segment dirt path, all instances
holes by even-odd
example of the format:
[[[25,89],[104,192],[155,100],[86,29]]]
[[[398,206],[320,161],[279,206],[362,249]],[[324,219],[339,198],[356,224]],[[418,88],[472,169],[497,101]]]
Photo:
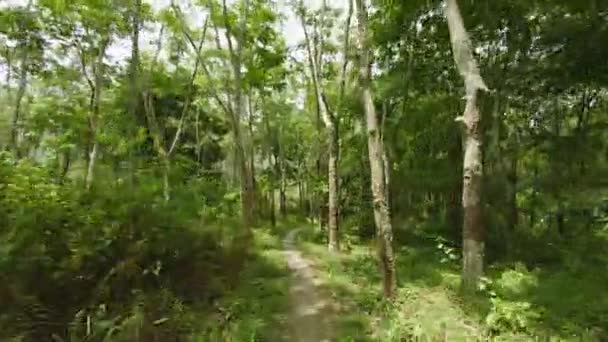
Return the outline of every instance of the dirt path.
[[[285,253],[288,264],[293,273],[290,289],[291,310],[289,321],[291,336],[290,341],[299,342],[328,342],[333,340],[334,334],[332,327],[333,313],[332,302],[329,296],[323,294],[319,287],[321,282],[315,275],[310,261],[304,258],[301,253],[295,246],[295,239],[300,229],[293,229],[285,237],[283,243],[284,243]]]

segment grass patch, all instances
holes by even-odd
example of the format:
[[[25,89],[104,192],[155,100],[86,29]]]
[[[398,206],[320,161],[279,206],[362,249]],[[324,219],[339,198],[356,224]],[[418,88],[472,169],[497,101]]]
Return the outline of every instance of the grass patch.
[[[374,252],[370,246],[352,244],[340,254],[329,253],[325,246],[315,242],[315,229],[311,228],[302,234],[299,245],[309,259],[315,262],[336,301],[343,305],[344,316],[341,331],[342,341],[400,341],[422,339],[446,339],[452,341],[494,340],[499,341],[526,341],[541,338],[553,341],[603,341],[608,330],[608,297],[602,294],[608,281],[604,272],[573,272],[566,269],[537,269],[529,272],[523,265],[496,265],[488,270],[485,290],[473,297],[463,298],[459,291],[460,277],[458,260],[447,258],[445,251],[431,243],[418,242],[412,247],[397,248],[398,295],[394,303],[386,303],[381,297],[381,279]]]
[[[285,340],[287,315],[289,308],[289,272],[283,256],[280,235],[273,232],[268,228],[259,228],[254,233],[254,246],[243,271],[239,278],[239,283],[233,291],[221,299],[216,305],[217,309],[212,319],[207,322],[205,331],[188,339],[192,341],[208,341],[269,342]]]
[[[466,315],[451,289],[457,282],[458,276],[446,266],[425,262],[429,256],[426,250],[400,250],[399,255],[398,268],[400,277],[398,297],[393,304],[382,300],[381,281],[374,253],[368,246],[352,245],[350,251],[342,254],[330,254],[325,247],[304,241],[301,245],[307,256],[313,259],[326,275],[326,281],[337,302],[343,304],[346,315],[341,325],[342,341],[398,341],[441,336],[447,331],[449,340],[464,340],[472,338],[479,333],[475,320]],[[351,321],[357,322],[356,326],[348,325]]]

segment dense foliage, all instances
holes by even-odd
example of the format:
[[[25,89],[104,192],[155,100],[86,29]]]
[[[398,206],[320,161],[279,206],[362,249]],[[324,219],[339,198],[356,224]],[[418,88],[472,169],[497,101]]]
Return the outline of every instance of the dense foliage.
[[[394,341],[437,335],[446,329],[466,338],[528,338],[544,336],[603,340],[608,336],[608,305],[605,294],[608,268],[608,4],[602,0],[472,1],[325,1],[314,7],[305,1],[209,0],[161,2],[136,0],[24,0],[0,4],[0,334],[0,341],[67,341],[278,340],[288,284],[278,238],[294,225],[309,225],[307,250],[330,275],[329,286],[361,324],[354,332],[345,323],[343,335]],[[489,91],[479,92],[482,175],[479,207],[485,267],[473,294],[459,292],[468,225],[462,189],[467,187],[465,115],[471,95],[459,63],[458,47],[444,12],[447,3],[459,4],[473,58]],[[392,262],[398,288],[387,291],[386,280]],[[379,299],[382,279],[390,304]],[[371,255],[368,248],[378,248],[379,263]],[[387,246],[396,258],[387,263]],[[332,254],[318,248],[327,243]]]

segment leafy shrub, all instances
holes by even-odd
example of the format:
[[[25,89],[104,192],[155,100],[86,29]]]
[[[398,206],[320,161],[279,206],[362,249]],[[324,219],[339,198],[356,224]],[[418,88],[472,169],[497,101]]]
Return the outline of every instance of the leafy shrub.
[[[538,324],[542,316],[542,309],[534,305],[528,301],[530,291],[538,285],[538,280],[537,275],[529,271],[522,264],[518,264],[512,269],[508,269],[502,272],[498,278],[492,281],[485,277],[481,285],[482,289],[485,290],[490,297],[490,311],[486,317],[485,322],[489,330],[494,333],[510,332],[523,333],[531,332],[533,327]]]
[[[2,155],[0,161],[0,272],[0,301],[3,305],[0,315],[0,337],[19,336],[26,340],[41,341],[52,337],[63,338],[68,326],[72,327],[72,337],[88,335],[88,340],[102,340],[128,330],[127,325],[137,325],[140,339],[145,340],[146,328],[156,334],[171,327],[173,320],[159,328],[153,323],[169,315],[178,315],[180,303],[210,302],[221,294],[222,270],[227,259],[213,229],[201,226],[197,205],[175,206],[174,202],[164,203],[157,188],[143,178],[139,179],[137,188],[108,182],[83,195],[79,184],[58,185],[46,169],[25,162],[17,163]],[[176,196],[188,196],[186,191],[175,191]],[[174,325],[172,329],[182,331],[188,327]]]

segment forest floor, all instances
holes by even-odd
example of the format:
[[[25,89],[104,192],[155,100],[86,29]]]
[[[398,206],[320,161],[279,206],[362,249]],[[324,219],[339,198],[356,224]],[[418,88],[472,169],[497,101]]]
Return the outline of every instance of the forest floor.
[[[486,340],[489,335],[495,341],[527,341],[539,336],[554,336],[560,341],[601,341],[590,336],[592,327],[602,328],[607,313],[608,299],[598,295],[605,284],[604,276],[597,272],[592,274],[560,270],[528,270],[523,266],[488,268],[489,288],[477,296],[465,299],[458,291],[460,282],[459,265],[434,243],[410,240],[410,245],[398,247],[397,271],[400,276],[398,296],[392,304],[383,300],[374,248],[370,243],[344,240],[341,253],[329,252],[317,228],[300,220],[288,219],[274,227],[264,227],[255,230],[255,244],[240,283],[232,294],[223,299],[222,304],[228,326],[223,329],[223,340],[236,341],[353,342],[429,340],[470,341]]]

